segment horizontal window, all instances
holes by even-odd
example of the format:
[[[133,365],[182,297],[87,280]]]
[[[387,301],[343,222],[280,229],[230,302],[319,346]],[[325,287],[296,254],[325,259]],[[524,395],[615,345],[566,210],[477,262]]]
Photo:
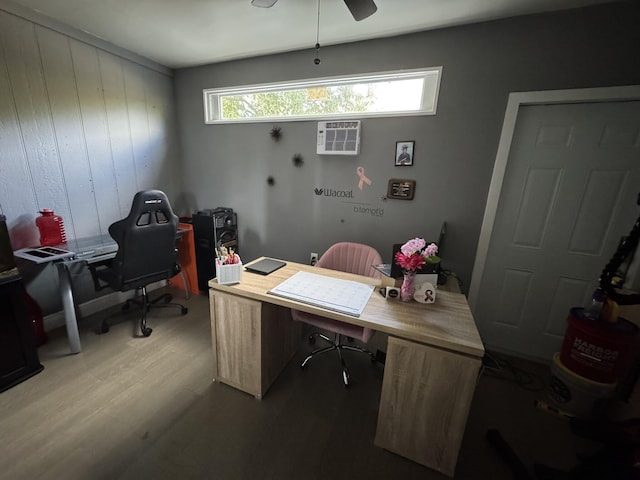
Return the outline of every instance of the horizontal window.
[[[346,117],[350,118],[403,115],[435,115],[442,67],[426,69],[370,74],[355,76],[325,78],[301,81],[204,90],[205,123],[217,123],[321,119]]]

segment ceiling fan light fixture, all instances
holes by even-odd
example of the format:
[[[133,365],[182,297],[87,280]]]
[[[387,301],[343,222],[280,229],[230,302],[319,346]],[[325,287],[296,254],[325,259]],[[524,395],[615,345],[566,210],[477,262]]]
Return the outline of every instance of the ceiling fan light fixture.
[[[377,11],[377,7],[373,0],[344,0],[345,3],[352,15],[356,21],[360,21],[367,18],[372,15]]]
[[[251,0],[251,4],[256,7],[265,8],[269,8],[273,6],[277,1],[278,0]]]

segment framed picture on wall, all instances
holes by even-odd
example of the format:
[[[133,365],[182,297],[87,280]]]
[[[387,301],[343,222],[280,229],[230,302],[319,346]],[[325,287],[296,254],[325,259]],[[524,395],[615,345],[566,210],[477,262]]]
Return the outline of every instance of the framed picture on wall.
[[[412,166],[414,159],[414,151],[415,141],[396,141],[395,162],[395,166]]]
[[[387,198],[405,200],[413,200],[415,192],[416,185],[416,181],[411,179],[390,179],[388,182],[388,187]]]

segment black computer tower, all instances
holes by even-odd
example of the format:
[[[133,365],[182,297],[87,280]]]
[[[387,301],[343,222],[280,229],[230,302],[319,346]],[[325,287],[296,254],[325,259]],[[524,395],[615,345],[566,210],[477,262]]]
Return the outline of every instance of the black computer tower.
[[[216,247],[222,246],[233,249],[236,253],[240,253],[238,246],[237,215],[231,208],[218,207],[214,209],[201,210],[192,216],[198,283],[199,290],[208,293],[208,281],[216,276],[215,267]]]

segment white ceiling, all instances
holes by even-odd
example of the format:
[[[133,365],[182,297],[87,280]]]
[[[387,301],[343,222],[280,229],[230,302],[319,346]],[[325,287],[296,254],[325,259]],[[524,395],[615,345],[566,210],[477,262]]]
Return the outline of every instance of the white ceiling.
[[[249,0],[11,0],[16,4],[32,9],[59,22],[91,34],[118,46],[172,68],[192,66],[266,54],[310,48],[316,44],[318,0],[280,0],[270,9],[252,7]],[[327,45],[381,37],[534,13],[573,8],[608,2],[612,0],[375,0],[379,10],[372,16],[359,22],[355,21],[342,0],[320,0],[320,45]]]

